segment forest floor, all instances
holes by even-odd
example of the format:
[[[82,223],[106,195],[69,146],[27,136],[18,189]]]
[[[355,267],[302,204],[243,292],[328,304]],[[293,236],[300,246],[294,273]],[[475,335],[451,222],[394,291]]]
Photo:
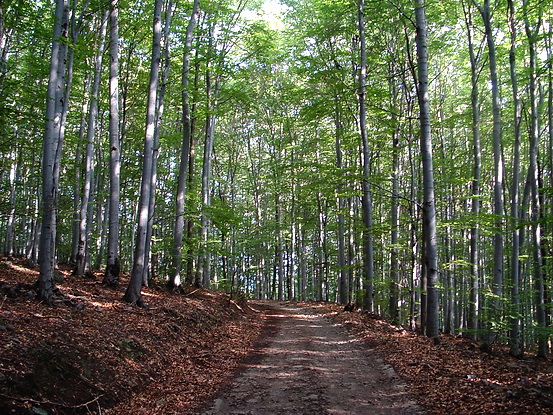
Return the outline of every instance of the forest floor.
[[[275,390],[297,414],[350,413],[381,414],[394,407],[392,413],[463,414],[530,414],[553,413],[553,366],[551,361],[529,358],[517,360],[498,347],[491,353],[482,353],[477,344],[466,339],[442,335],[438,343],[365,313],[343,312],[339,305],[319,303],[236,302],[224,294],[207,290],[192,290],[185,294],[170,293],[158,288],[144,288],[143,293],[148,308],[137,308],[121,301],[127,280],[123,277],[121,289],[108,289],[101,284],[101,276],[78,280],[70,276],[70,270],[61,270],[53,307],[34,301],[32,285],[39,274],[19,261],[0,258],[0,414],[98,414],[109,415],[142,414],[254,414],[276,401]],[[285,369],[274,369],[279,362],[288,362]],[[256,373],[274,380],[267,384]],[[347,403],[345,407],[335,403],[337,397]]]

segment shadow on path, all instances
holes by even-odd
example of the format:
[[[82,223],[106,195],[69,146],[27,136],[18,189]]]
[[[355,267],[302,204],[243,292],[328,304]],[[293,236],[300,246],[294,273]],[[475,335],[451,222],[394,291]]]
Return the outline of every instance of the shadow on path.
[[[256,352],[226,390],[208,406],[203,415],[227,414],[246,415],[293,414],[297,415],[346,414],[425,414],[408,394],[405,385],[388,365],[362,341],[351,336],[345,329],[310,311],[291,304],[260,302],[256,304],[269,315],[266,333]]]

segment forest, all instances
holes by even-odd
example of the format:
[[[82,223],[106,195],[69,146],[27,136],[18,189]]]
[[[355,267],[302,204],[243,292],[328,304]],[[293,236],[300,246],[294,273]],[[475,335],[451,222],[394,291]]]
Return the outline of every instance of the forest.
[[[159,286],[179,293],[191,286],[220,290],[236,298],[334,302],[360,308],[431,337],[454,333],[480,342],[484,349],[505,345],[513,356],[548,356],[552,332],[553,270],[553,2],[549,0],[388,0],[384,1],[346,0],[55,0],[0,1],[0,234],[4,258],[23,258],[40,271],[35,287],[38,300],[51,304],[60,265],[71,267],[74,277],[85,277],[101,269],[105,286],[117,287],[126,273],[124,301],[144,307],[143,286]]]

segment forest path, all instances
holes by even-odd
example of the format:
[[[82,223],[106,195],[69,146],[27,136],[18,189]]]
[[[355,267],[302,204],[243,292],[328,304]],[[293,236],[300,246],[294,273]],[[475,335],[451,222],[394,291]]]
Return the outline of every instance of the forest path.
[[[406,387],[391,367],[387,364],[361,340],[355,338],[342,327],[309,310],[292,304],[258,302],[251,305],[268,314],[268,332],[253,358],[246,364],[244,369],[208,408],[203,415],[228,414],[238,415],[293,414],[298,415],[347,414],[424,414],[422,410],[407,393]]]

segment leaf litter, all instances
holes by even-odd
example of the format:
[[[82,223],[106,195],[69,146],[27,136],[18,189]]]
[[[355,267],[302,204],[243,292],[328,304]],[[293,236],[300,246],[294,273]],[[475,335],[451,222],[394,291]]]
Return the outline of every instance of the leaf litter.
[[[79,279],[70,276],[70,269],[61,269],[61,278],[57,284],[54,306],[47,306],[35,300],[32,286],[39,273],[21,261],[3,258],[0,262],[0,413],[21,414],[195,414],[229,385],[233,377],[267,334],[267,317],[263,310],[230,300],[226,294],[208,290],[191,290],[187,295],[171,293],[157,287],[143,288],[143,296],[149,308],[138,308],[121,301],[129,275],[122,275],[121,288],[111,289],[101,285],[101,275]],[[522,414],[553,413],[553,366],[550,360],[527,358],[521,360],[510,357],[504,349],[498,347],[490,353],[482,352],[476,343],[464,338],[441,335],[439,343],[366,313],[344,312],[341,306],[325,303],[298,303],[347,328],[364,340],[369,348],[375,349],[407,384],[411,394],[428,414]]]

